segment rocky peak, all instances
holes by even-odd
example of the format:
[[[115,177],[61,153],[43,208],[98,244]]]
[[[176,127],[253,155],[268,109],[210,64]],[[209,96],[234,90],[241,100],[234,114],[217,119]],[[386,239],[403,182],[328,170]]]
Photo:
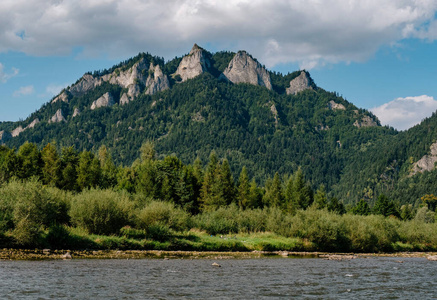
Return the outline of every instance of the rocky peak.
[[[170,88],[170,84],[168,78],[162,71],[159,65],[154,66],[151,62],[149,69],[149,75],[146,82],[146,87],[147,89],[145,93],[151,95],[161,91],[166,90]]]
[[[91,110],[102,107],[109,107],[115,104],[113,97],[109,92],[107,92],[95,101],[93,102],[91,106]]]
[[[59,101],[61,101],[67,103],[68,103],[69,99],[69,97],[66,91],[64,89],[64,91],[52,100],[51,103],[55,103]]]
[[[136,63],[130,68],[124,71],[120,68],[116,69],[113,73],[109,74],[102,77],[103,81],[109,81],[109,83],[118,85],[124,88],[128,88],[132,85],[137,85],[138,83],[145,84],[146,78],[144,74],[143,75],[143,70],[147,69],[146,62],[143,58]]]
[[[173,75],[179,75],[183,82],[187,80],[195,77],[207,71],[211,66],[210,60],[206,57],[206,54],[204,50],[195,43],[189,54],[184,57],[180,63],[177,70]]]
[[[102,84],[102,80],[90,74],[85,74],[76,84],[71,87],[70,86],[69,92],[75,96],[80,96],[85,94],[89,91]]]
[[[49,123],[58,123],[63,121],[67,121],[66,120],[64,117],[61,109],[58,109],[57,111],[48,122]]]
[[[250,83],[250,84],[263,86],[271,90],[272,88],[270,77],[268,72],[261,64],[256,61],[249,55],[244,51],[238,51],[233,58],[229,64],[220,77],[224,79],[228,80],[235,84],[240,83]]]
[[[286,94],[289,95],[295,95],[300,92],[308,89],[312,89],[311,85],[311,81],[309,76],[305,71],[301,71],[301,74],[297,77],[290,81],[290,85],[286,90]]]

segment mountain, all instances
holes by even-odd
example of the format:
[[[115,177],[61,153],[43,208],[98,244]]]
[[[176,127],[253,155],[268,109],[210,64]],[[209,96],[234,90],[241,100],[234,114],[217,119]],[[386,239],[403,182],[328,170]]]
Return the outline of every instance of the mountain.
[[[425,180],[430,172],[423,169],[433,169],[433,164],[437,159],[435,147],[429,147],[437,141],[437,117],[434,116],[406,132],[398,132],[392,128],[381,126],[377,118],[367,110],[358,108],[334,92],[329,92],[317,86],[307,71],[301,70],[284,75],[268,70],[246,51],[211,53],[195,44],[188,54],[166,62],[162,58],[146,53],[142,53],[109,69],[86,74],[23,121],[0,123],[0,143],[17,148],[27,140],[41,147],[54,140],[59,148],[73,146],[77,149],[96,151],[102,145],[107,145],[116,163],[128,165],[137,159],[141,145],[146,141],[154,141],[157,153],[162,156],[176,154],[183,162],[191,163],[198,157],[205,164],[212,149],[220,156],[228,159],[235,179],[244,165],[259,183],[276,173],[291,174],[300,167],[314,186],[324,184],[331,193],[346,202],[353,203],[362,198],[373,200],[378,193],[386,193],[399,198],[401,202],[415,202],[422,192],[416,191],[410,199],[404,195],[413,181]],[[432,191],[432,184],[425,185],[424,191]]]

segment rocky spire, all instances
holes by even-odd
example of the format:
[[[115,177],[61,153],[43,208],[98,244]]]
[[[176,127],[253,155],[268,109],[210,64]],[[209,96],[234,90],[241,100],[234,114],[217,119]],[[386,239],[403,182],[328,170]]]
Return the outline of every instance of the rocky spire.
[[[48,122],[49,123],[58,123],[63,121],[67,121],[66,120],[64,117],[61,109],[58,109],[57,111]]]
[[[291,95],[289,94],[295,95],[300,92],[308,89],[312,89],[311,84],[311,80],[309,76],[305,71],[301,71],[301,74],[297,77],[290,81],[290,86],[286,90],[286,95]]]
[[[93,102],[91,106],[91,110],[102,107],[106,107],[111,106],[115,104],[113,97],[109,92],[107,92],[95,101]]]
[[[207,71],[211,66],[210,60],[206,57],[206,54],[204,50],[195,43],[189,54],[184,57],[180,63],[177,70],[173,75],[179,75],[183,82],[187,80],[195,77]]]
[[[249,55],[244,51],[239,51],[233,58],[227,67],[221,75],[221,78],[228,80],[234,83],[250,83],[250,84],[263,86],[271,90],[272,88],[270,77],[268,72],[261,64],[256,61]]]
[[[144,93],[151,95],[161,91],[166,90],[170,88],[170,84],[168,78],[162,71],[159,65],[154,66],[151,62],[149,69],[149,75],[146,81],[146,92]]]

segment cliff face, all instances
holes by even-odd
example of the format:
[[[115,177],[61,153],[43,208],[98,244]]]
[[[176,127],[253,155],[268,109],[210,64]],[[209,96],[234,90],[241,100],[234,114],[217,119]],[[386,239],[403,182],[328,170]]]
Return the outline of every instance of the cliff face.
[[[58,109],[57,111],[48,122],[49,123],[58,123],[64,121],[66,121],[65,117],[64,117],[61,109]]]
[[[86,74],[79,80],[80,81],[71,87],[70,86],[69,92],[75,96],[80,96],[85,94],[89,91],[102,84],[102,80],[100,78],[96,78],[89,74]]]
[[[106,107],[111,106],[115,104],[113,97],[109,92],[107,92],[95,101],[93,102],[91,106],[91,110],[93,110],[102,107]]]
[[[300,75],[292,80],[290,82],[290,86],[286,89],[286,93],[289,95],[294,95],[300,92],[308,89],[312,89],[311,85],[311,81],[308,75],[305,71],[302,71]]]
[[[141,59],[130,68],[126,70],[122,70],[121,68],[117,68],[115,71],[110,74],[107,74],[101,77],[95,77],[89,74],[85,74],[79,81],[69,89],[69,92],[75,96],[80,96],[85,94],[100,85],[104,82],[108,82],[112,84],[121,86],[123,88],[127,88],[128,90],[127,96],[132,97],[137,97],[140,93],[140,84],[145,85],[146,81],[145,72],[146,74],[147,68],[146,63],[144,59]],[[60,100],[62,100],[64,96],[61,94],[52,101],[53,102]]]
[[[166,90],[170,88],[170,83],[168,77],[164,74],[163,73],[159,65],[154,66],[151,62],[149,69],[149,75],[146,81],[146,92],[144,93],[151,95],[156,93],[162,91]]]
[[[188,55],[183,58],[178,67],[174,75],[179,75],[183,82],[187,80],[195,77],[207,71],[211,67],[211,63],[207,57],[205,51],[196,44],[195,44]]]
[[[430,146],[430,153],[429,155],[425,155],[418,161],[413,165],[410,175],[411,176],[417,173],[422,173],[425,171],[430,171],[434,169],[435,169],[437,161],[437,141]]]
[[[67,103],[68,103],[69,99],[67,92],[64,89],[64,91],[52,100],[51,103],[55,103],[59,101],[61,101]]]
[[[255,85],[263,86],[271,90],[272,86],[270,76],[266,69],[263,67],[249,55],[244,51],[239,51],[234,57],[229,64],[222,74],[220,78],[228,80],[235,84],[240,83],[247,83]]]

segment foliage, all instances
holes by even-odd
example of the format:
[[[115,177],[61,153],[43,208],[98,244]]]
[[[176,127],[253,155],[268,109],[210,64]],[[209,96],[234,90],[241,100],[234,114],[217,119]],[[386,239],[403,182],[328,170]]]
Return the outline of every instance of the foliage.
[[[90,189],[92,190],[84,190],[73,198],[70,211],[71,220],[74,225],[85,228],[89,233],[98,234],[104,234],[108,235],[113,234],[118,234],[121,228],[131,224],[131,215],[133,211],[134,204],[126,193],[117,192],[109,190]]]

